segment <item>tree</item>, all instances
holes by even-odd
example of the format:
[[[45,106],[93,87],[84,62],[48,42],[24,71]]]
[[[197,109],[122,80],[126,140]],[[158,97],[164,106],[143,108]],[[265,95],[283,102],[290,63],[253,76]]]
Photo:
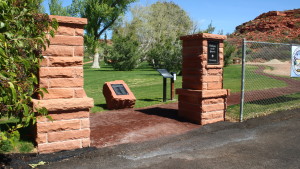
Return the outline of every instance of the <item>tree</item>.
[[[139,50],[142,56],[142,59],[147,59],[150,64],[155,68],[165,68],[170,70],[168,71],[179,71],[181,66],[181,62],[182,58],[181,53],[181,43],[179,39],[180,36],[188,34],[192,31],[193,23],[187,13],[177,5],[172,2],[157,2],[149,6],[144,7],[138,6],[132,9],[132,13],[133,19],[130,21],[126,21],[122,29],[125,31],[130,32],[134,31],[134,33],[138,40],[140,44]],[[136,29],[132,29],[133,26]]]
[[[124,71],[128,71],[132,70],[137,67],[139,58],[139,54],[138,49],[139,44],[137,40],[135,38],[133,34],[123,34],[119,32],[115,31],[113,35],[112,41],[113,41],[112,47],[108,47],[108,55],[109,55],[107,59],[111,62],[110,63],[115,70]]]
[[[128,7],[130,3],[137,1],[135,0],[86,0],[83,6],[83,10],[82,11],[81,16],[86,18],[88,19],[88,23],[85,28],[86,32],[86,39],[90,39],[90,43],[88,47],[93,49],[94,57],[92,68],[100,68],[99,61],[98,63],[99,57],[99,40],[100,38],[105,32],[106,31],[111,28],[120,15],[124,14]]]
[[[228,42],[226,41],[224,41],[224,66],[228,66],[231,60],[232,56],[234,53],[236,49],[236,47]]]
[[[62,6],[62,2],[59,0],[50,0],[49,5],[49,10],[51,15],[67,16],[71,16],[70,15],[68,12],[67,8]]]
[[[200,30],[196,33],[213,33],[215,31],[215,27],[213,26],[212,21],[210,23],[205,30]],[[223,33],[222,32],[222,34],[223,34]]]
[[[45,9],[43,5],[41,4],[45,1],[43,0],[38,0],[38,12],[41,13],[45,13]]]

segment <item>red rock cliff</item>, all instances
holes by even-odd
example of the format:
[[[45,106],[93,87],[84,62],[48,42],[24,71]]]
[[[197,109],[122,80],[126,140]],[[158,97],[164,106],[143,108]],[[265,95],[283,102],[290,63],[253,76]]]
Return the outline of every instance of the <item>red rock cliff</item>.
[[[300,42],[300,9],[293,9],[295,10],[279,11],[271,11],[260,15],[255,19],[236,27],[236,30],[230,37],[234,39],[246,38],[248,40],[262,41],[285,42]]]

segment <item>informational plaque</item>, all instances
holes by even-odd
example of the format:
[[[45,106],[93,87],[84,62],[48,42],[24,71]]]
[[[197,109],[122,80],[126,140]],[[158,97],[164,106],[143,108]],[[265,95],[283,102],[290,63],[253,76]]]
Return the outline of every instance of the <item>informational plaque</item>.
[[[173,76],[165,69],[157,69],[158,72],[165,78],[173,78]]]
[[[128,95],[128,93],[124,86],[122,85],[124,84],[111,84],[111,85],[113,89],[117,96],[118,95]]]
[[[292,46],[292,58],[291,65],[292,63],[291,68],[291,77],[300,77],[300,46]]]
[[[208,41],[208,65],[219,65],[219,41]]]

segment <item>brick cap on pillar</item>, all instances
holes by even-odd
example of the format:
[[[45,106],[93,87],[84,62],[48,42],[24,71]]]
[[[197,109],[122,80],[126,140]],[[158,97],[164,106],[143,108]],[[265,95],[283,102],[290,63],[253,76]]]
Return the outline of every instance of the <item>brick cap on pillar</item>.
[[[222,40],[226,40],[227,38],[227,36],[223,35],[212,34],[206,33],[202,33],[198,34],[194,34],[192,35],[182,36],[180,38],[180,40],[189,40],[204,39],[211,39]]]
[[[230,90],[228,89],[211,90],[200,90],[184,89],[176,89],[176,94],[181,95],[189,95],[196,96],[200,98],[209,98],[222,97],[226,97],[230,95]]]
[[[56,99],[44,100],[40,100],[32,99],[34,109],[36,110],[36,109],[45,107],[48,111],[62,111],[79,110],[83,110],[91,108],[94,106],[94,101],[92,98],[84,97],[86,98],[82,98],[64,99]]]
[[[59,24],[60,23],[74,24],[81,25],[86,25],[87,23],[87,19],[85,18],[69,17],[65,16],[49,15],[50,20],[51,19],[54,19],[55,18]]]

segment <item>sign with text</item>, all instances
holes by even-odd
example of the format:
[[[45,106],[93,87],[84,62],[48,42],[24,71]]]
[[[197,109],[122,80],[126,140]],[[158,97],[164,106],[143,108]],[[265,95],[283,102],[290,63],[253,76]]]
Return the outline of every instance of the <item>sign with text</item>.
[[[292,58],[291,65],[292,63],[291,68],[291,77],[300,77],[300,46],[292,46],[292,56],[291,60]]]
[[[219,41],[208,41],[208,65],[218,65],[219,63]]]
[[[173,78],[173,76],[165,69],[157,69],[158,72],[165,78]]]
[[[111,84],[111,85],[113,89],[117,96],[118,95],[128,95],[128,93],[124,86],[122,85],[124,84]]]

